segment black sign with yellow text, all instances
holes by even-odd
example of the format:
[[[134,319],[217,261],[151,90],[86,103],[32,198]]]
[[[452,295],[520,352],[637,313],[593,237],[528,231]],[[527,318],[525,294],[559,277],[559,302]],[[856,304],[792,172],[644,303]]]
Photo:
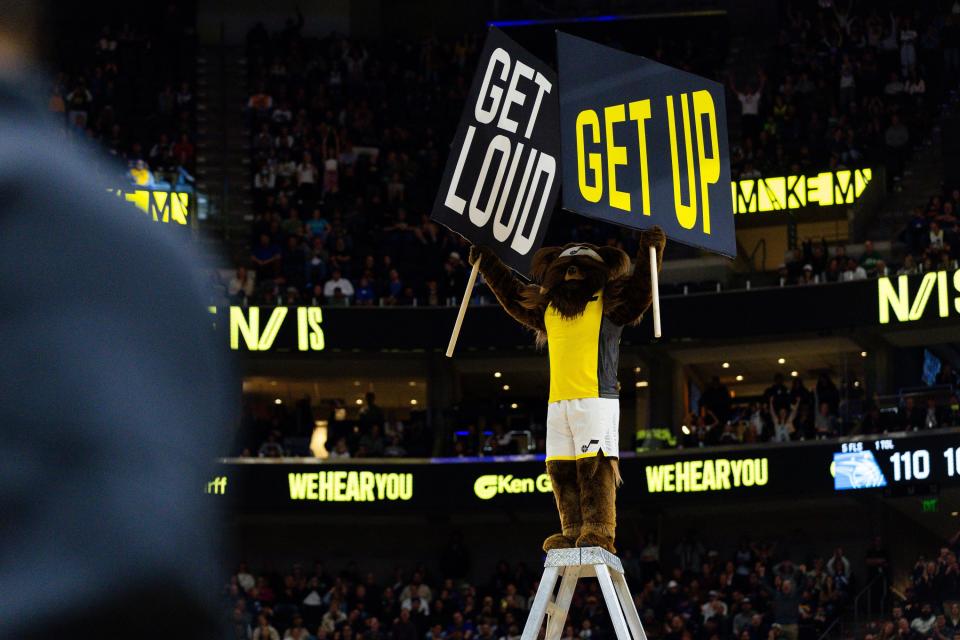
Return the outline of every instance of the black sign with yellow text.
[[[508,266],[525,275],[534,253],[542,244],[559,191],[560,173],[558,165],[560,147],[557,135],[559,120],[556,76],[552,69],[495,28],[490,28],[451,150],[433,209],[432,218],[476,244],[489,246]]]
[[[672,450],[622,456],[620,467],[625,481],[616,498],[621,508],[710,502],[720,498],[729,502],[797,497],[828,497],[851,488],[880,488],[895,496],[898,489],[919,484],[960,485],[960,451],[956,429],[944,429],[933,432],[856,437],[843,440]],[[222,496],[241,511],[374,513],[419,511],[469,512],[518,509],[555,509],[552,487],[541,456],[513,456],[496,459],[461,459],[313,461],[233,460],[222,465],[205,490],[210,494]],[[860,479],[866,466],[861,459],[848,459],[853,454],[865,458],[868,452],[876,467],[876,482],[854,486],[849,478]]]
[[[557,37],[560,86],[560,107],[564,208],[580,214],[638,230],[660,225],[670,239],[732,257],[736,254],[724,91],[719,83],[643,58],[558,32]]]

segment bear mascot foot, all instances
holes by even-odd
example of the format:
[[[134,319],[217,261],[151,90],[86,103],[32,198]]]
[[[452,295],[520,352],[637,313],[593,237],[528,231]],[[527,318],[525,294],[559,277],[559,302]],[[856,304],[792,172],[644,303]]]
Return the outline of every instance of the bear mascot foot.
[[[614,545],[614,537],[612,528],[606,525],[598,523],[583,523],[581,535],[576,539],[576,547],[600,547],[615,555],[616,551]]]
[[[575,548],[577,545],[577,538],[568,536],[561,533],[557,533],[546,538],[543,543],[543,550],[546,552],[557,549],[562,549]]]

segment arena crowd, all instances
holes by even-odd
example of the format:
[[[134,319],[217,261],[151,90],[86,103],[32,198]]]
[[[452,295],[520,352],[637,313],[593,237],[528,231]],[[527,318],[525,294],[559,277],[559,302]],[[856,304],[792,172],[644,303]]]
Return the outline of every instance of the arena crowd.
[[[867,587],[874,597],[889,606],[895,628],[906,624],[908,630],[882,635],[889,623],[869,621],[873,638],[954,638],[960,620],[949,600],[957,597],[957,535],[941,550],[936,560],[918,559],[910,586],[903,595],[890,588],[893,574],[888,551],[879,536],[871,540],[863,557],[849,557],[841,547],[826,547],[810,557],[792,557],[773,543],[742,538],[734,548],[720,549],[689,531],[676,545],[664,550],[652,534],[635,548],[620,549],[627,577],[648,637],[669,640],[717,639],[756,640],[814,640],[850,608],[851,597]],[[278,570],[256,570],[242,562],[223,587],[224,609],[235,639],[412,640],[518,640],[537,586],[540,564],[500,561],[492,575],[484,575],[472,566],[470,551],[456,534],[430,565],[423,562],[381,573],[349,561],[332,566],[324,558]],[[598,584],[593,580],[580,580],[562,636],[566,640],[595,640],[615,638]]]
[[[125,20],[107,15],[97,22],[98,11],[87,12],[55,41],[57,69],[48,93],[48,110],[63,123],[64,138],[98,145],[112,157],[116,173],[105,178],[115,188],[140,187],[162,189],[192,189],[195,160],[195,121],[194,70],[196,63],[195,14],[170,1],[158,12],[127,12]]]
[[[462,293],[467,273],[465,242],[428,219],[447,146],[457,121],[482,39],[474,34],[451,40],[371,42],[335,34],[320,39],[302,35],[302,16],[275,34],[258,25],[247,36],[251,94],[245,108],[249,116],[256,216],[251,231],[251,253],[229,285],[228,295],[233,303],[288,304],[303,302],[356,306],[452,304]],[[646,53],[658,60],[720,80],[728,86],[731,118],[731,161],[735,176],[743,177],[886,165],[889,185],[895,186],[913,149],[927,141],[942,101],[958,82],[958,15],[901,3],[791,4],[776,40],[767,54],[725,67],[726,43],[659,38]],[[852,256],[845,246],[808,241],[783,264],[781,285],[856,280],[897,271],[892,255],[880,255],[869,242]],[[550,242],[585,241],[619,246],[635,256],[637,239],[630,232],[569,217],[562,226],[568,230]],[[667,257],[694,255],[684,247],[670,246]],[[940,231],[949,223],[953,210],[937,213]],[[945,259],[941,252],[931,258],[936,266]],[[481,287],[476,298],[493,300]]]

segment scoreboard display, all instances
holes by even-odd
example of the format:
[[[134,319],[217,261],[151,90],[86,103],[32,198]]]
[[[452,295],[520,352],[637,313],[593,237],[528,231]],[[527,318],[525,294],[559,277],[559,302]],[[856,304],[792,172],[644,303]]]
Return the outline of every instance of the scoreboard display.
[[[838,443],[838,449],[834,452],[831,470],[834,480],[834,488],[839,491],[892,487],[914,483],[949,484],[960,480],[960,441],[958,437],[935,438],[903,435],[898,437],[879,437],[875,439]]]

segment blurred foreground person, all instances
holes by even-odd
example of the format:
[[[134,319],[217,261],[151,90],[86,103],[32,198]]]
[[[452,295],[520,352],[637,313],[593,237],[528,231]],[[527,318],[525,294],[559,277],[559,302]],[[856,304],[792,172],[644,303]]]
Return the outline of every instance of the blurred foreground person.
[[[215,498],[204,494],[228,419],[224,353],[215,346],[197,261],[180,230],[156,224],[105,190],[95,159],[64,142],[46,119],[44,104],[32,85],[44,82],[31,66],[31,34],[36,5],[0,0],[0,337],[0,577],[0,615],[6,635],[19,638],[114,637],[194,639],[218,637],[216,602],[217,541]]]

